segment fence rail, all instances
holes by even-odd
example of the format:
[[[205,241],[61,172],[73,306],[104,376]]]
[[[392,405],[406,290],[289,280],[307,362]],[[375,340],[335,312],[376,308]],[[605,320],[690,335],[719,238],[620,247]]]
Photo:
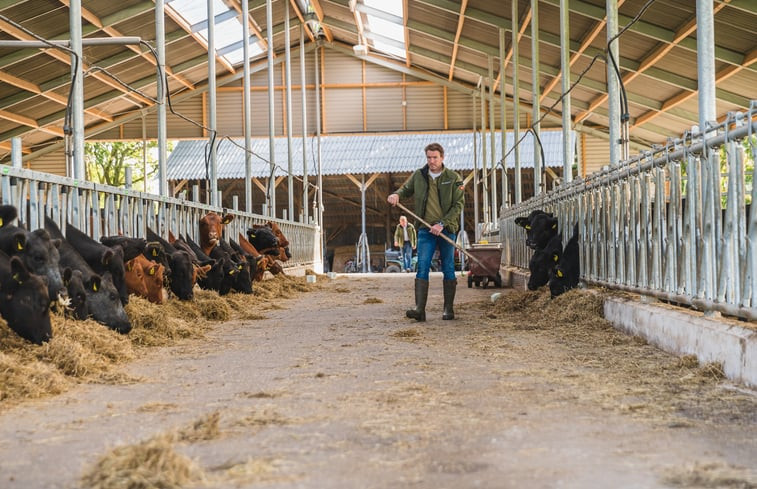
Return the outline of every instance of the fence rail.
[[[685,135],[680,139],[582,179],[577,179],[519,205],[503,210],[500,221],[500,238],[503,243],[503,265],[527,269],[531,252],[526,248],[523,229],[514,224],[515,218],[540,208],[558,217],[564,241],[569,240],[573,223],[579,223],[581,277],[586,283],[624,290],[692,306],[707,313],[719,312],[751,320],[757,319],[757,210],[753,204],[757,196],[754,184],[755,170],[746,171],[744,147],[748,147],[753,158],[757,151],[757,100],[747,111],[729,114],[724,122],[708,129],[708,137]]]
[[[44,217],[49,216],[64,230],[63,222],[67,221],[96,240],[102,236],[121,235],[136,237],[146,237],[147,227],[166,239],[170,230],[175,236],[186,235],[199,243],[199,219],[209,211],[234,214],[235,218],[226,227],[226,237],[234,239],[253,225],[273,221],[277,222],[290,243],[291,259],[284,265],[288,267],[312,265],[315,260],[318,230],[316,226],[281,220],[260,215],[216,207],[190,201],[98,184],[0,164],[0,203],[14,205],[19,211],[19,220],[31,230],[43,227]]]

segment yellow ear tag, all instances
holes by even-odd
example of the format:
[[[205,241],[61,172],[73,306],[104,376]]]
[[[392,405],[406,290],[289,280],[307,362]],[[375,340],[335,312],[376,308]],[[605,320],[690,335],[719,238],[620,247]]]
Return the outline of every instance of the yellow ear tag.
[[[557,262],[559,259],[560,258],[556,255],[553,255],[553,261]]]
[[[153,249],[152,252],[152,256],[153,256],[157,257],[158,255],[158,253],[156,249]]]
[[[17,250],[21,251],[22,250],[24,249],[22,244],[19,242],[17,242]]]
[[[556,229],[557,228],[557,224],[553,224],[552,229]]]
[[[526,230],[530,230],[531,228],[531,226],[530,225],[526,225],[525,228]]]
[[[149,275],[154,275],[155,273],[155,268],[153,267],[151,267],[149,271]]]
[[[255,234],[251,234],[248,236],[252,239],[255,239],[256,235],[255,237]]]
[[[3,225],[3,220],[4,219],[0,218],[0,227],[4,226]]]
[[[237,269],[241,271],[243,268],[244,267],[240,264],[241,265],[238,265]]]
[[[97,284],[93,283],[93,287],[92,287],[94,292],[97,292],[98,290]]]
[[[563,275],[562,271],[558,269],[557,272],[557,276],[561,278],[563,277]]]
[[[234,270],[233,269],[228,272],[228,273],[230,276],[234,274]]]
[[[19,284],[23,284],[23,281],[21,281],[18,274],[15,274],[11,277]]]

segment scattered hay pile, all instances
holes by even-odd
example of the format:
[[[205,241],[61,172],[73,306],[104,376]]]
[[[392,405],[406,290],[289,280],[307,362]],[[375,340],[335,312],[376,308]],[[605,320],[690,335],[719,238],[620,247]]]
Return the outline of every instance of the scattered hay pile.
[[[524,348],[532,348],[535,343],[529,340],[537,335],[551,338],[560,348],[557,354],[562,365],[554,371],[538,373],[544,376],[546,382],[570,385],[581,389],[580,399],[600,404],[604,408],[651,419],[658,422],[669,423],[681,418],[702,419],[723,416],[749,423],[757,421],[753,399],[740,393],[718,388],[717,383],[724,378],[721,364],[700,364],[695,356],[676,357],[648,344],[643,338],[631,336],[617,330],[603,316],[603,303],[607,296],[605,292],[591,293],[577,288],[554,299],[550,298],[549,290],[531,291],[512,291],[502,295],[496,302],[487,306],[484,315],[493,328],[488,334],[506,329],[521,333],[518,337]],[[534,349],[529,353],[536,366],[555,362],[555,352]],[[591,390],[582,388],[591,384]],[[537,374],[535,367],[530,373]]]
[[[66,318],[58,314],[51,314],[53,339],[41,346],[32,344],[21,338],[0,317],[0,410],[24,399],[39,398],[63,392],[76,382],[123,383],[137,380],[120,372],[117,366],[134,359],[140,354],[142,347],[166,346],[186,338],[202,338],[209,330],[213,322],[235,319],[261,319],[260,311],[275,307],[275,299],[294,296],[299,293],[313,290],[318,286],[306,283],[305,277],[294,277],[281,274],[258,285],[253,295],[231,294],[221,297],[216,292],[196,289],[194,301],[171,299],[161,306],[133,295],[125,308],[133,327],[129,335],[121,335],[92,320],[80,321]]]
[[[670,468],[665,471],[663,478],[664,482],[674,487],[681,487],[712,488],[753,489],[757,488],[757,472],[743,467],[736,467],[719,463],[696,463],[690,466],[681,468]]]

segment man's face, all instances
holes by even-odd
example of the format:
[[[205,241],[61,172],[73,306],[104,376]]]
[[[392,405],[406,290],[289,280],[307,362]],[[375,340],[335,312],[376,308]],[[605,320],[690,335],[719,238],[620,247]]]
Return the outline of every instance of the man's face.
[[[431,172],[437,173],[442,170],[444,158],[439,151],[434,150],[430,150],[426,152],[427,163]]]
[[[406,226],[407,224],[407,219],[405,218],[400,218],[400,221],[399,221],[402,226]]]

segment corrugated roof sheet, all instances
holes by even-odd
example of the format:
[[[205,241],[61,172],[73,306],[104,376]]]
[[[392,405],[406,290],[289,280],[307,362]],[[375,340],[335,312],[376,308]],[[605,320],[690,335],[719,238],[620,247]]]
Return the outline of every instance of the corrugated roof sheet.
[[[410,134],[327,136],[321,137],[322,173],[328,175],[407,172],[415,170],[425,164],[423,149],[430,142],[439,142],[445,149],[445,165],[456,170],[473,170],[474,141],[472,133],[440,133],[436,134]],[[206,177],[206,162],[207,140],[190,140],[177,143],[167,162],[167,176],[169,180],[202,179]],[[219,179],[239,179],[245,177],[244,139],[223,139],[217,145],[217,175]],[[562,167],[562,132],[558,130],[541,131],[540,137],[547,165],[551,167]],[[252,177],[263,178],[270,176],[269,149],[268,138],[252,138]],[[275,138],[275,154],[276,176],[287,175],[288,163],[287,138]],[[520,156],[521,168],[533,168],[533,136],[529,132],[520,144]],[[293,138],[292,143],[292,174],[303,175],[302,154],[302,138]],[[317,151],[317,139],[313,137],[307,139],[308,174],[316,174],[314,155]],[[496,162],[501,159],[501,133],[495,133]],[[507,168],[514,168],[514,151],[507,156]],[[513,133],[507,133],[507,152],[513,147]],[[478,135],[476,142],[479,165],[481,160],[481,139]],[[490,151],[490,136],[486,136],[487,152]],[[573,131],[571,147],[575,148],[575,135]]]

